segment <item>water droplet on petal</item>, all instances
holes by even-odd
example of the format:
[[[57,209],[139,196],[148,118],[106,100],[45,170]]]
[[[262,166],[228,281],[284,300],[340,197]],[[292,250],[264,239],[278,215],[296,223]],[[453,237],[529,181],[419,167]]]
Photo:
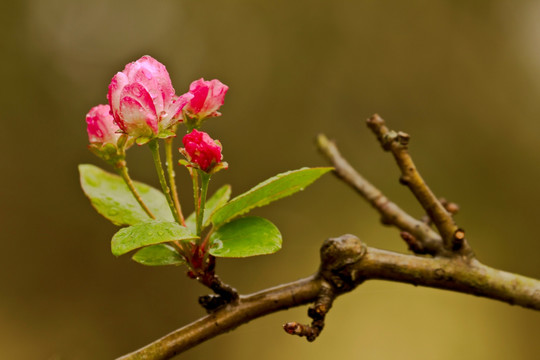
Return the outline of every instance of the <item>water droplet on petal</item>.
[[[147,79],[149,80],[153,78],[153,77],[152,73],[148,70],[147,69],[143,69],[142,72]]]
[[[133,88],[132,86],[132,91],[133,95],[137,96],[137,97],[141,96],[141,89],[138,87],[134,86]]]

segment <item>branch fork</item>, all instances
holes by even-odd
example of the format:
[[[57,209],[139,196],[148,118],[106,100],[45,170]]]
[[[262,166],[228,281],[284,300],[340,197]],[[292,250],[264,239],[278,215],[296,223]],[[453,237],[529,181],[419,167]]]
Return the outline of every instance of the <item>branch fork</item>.
[[[348,234],[325,240],[321,247],[321,261],[319,270],[310,277],[248,295],[238,295],[234,289],[223,283],[213,273],[208,279],[197,277],[199,281],[213,290],[216,294],[201,297],[200,302],[209,314],[120,359],[168,359],[220,334],[227,332],[253,319],[278,311],[311,303],[307,315],[313,320],[307,325],[296,322],[286,323],[283,327],[287,333],[304,337],[309,341],[315,340],[324,328],[326,317],[336,297],[351,291],[364,282],[372,279],[393,281],[471,294],[533,309],[540,310],[540,281],[535,279],[494,269],[480,263],[476,258],[466,239],[464,230],[458,227],[453,218],[458,209],[457,205],[435,196],[418,172],[408,151],[410,136],[403,132],[389,130],[381,116],[375,115],[366,121],[384,149],[392,153],[401,171],[400,182],[408,187],[425,210],[427,217],[417,220],[387,198],[384,194],[356,171],[340,154],[335,144],[323,135],[319,135],[317,140],[319,148],[335,167],[335,174],[365,199],[380,213],[383,224],[396,227],[412,254],[402,254],[369,247],[355,236]]]
[[[284,330],[291,335],[305,336],[308,341],[314,341],[320,334],[324,326],[325,317],[332,306],[334,299],[343,293],[351,291],[364,280],[358,276],[356,267],[367,251],[367,247],[354,235],[347,234],[337,238],[331,238],[324,241],[320,250],[321,256],[321,266],[317,276],[321,278],[321,287],[312,306],[308,310],[308,316],[313,320],[311,325],[304,325],[297,322],[291,322],[283,325]]]
[[[455,223],[451,213],[440,200],[436,197],[420,175],[408,151],[408,145],[410,140],[410,136],[404,132],[391,130],[386,126],[385,122],[379,115],[375,114],[367,120],[367,125],[377,137],[384,150],[392,153],[401,172],[400,183],[407,186],[411,191],[425,210],[430,219],[436,227],[442,239],[442,244],[433,255],[441,255],[448,256],[455,255],[462,256],[466,258],[472,258],[474,255],[464,236],[462,238],[463,231],[460,231]]]

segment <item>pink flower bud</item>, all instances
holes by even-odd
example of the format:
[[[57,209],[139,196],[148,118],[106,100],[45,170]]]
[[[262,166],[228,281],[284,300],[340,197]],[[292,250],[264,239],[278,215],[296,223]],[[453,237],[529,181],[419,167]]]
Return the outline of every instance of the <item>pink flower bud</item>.
[[[187,114],[192,118],[197,118],[201,120],[205,118],[219,116],[222,114],[217,111],[223,104],[225,95],[228,90],[228,86],[222,84],[219,80],[215,79],[210,81],[206,81],[202,78],[191,83],[189,93],[193,95],[193,97],[185,107]]]
[[[215,166],[221,162],[222,158],[221,149],[221,145],[212,139],[207,133],[194,130],[192,132],[184,136],[182,140],[183,143],[190,162],[197,164],[200,169],[206,172],[210,172]]]
[[[99,105],[92,108],[86,116],[88,137],[91,144],[105,144],[107,143],[116,145],[120,134],[118,133],[119,127],[114,122],[114,120],[110,113],[110,109],[109,105]]]
[[[107,97],[112,110],[112,114],[119,127],[127,134],[134,137],[151,137],[158,134],[162,130],[167,130],[182,119],[182,109],[193,96],[188,93],[181,96],[176,96],[168,73],[165,66],[150,56],[144,56],[137,61],[127,64],[124,70],[116,74],[110,83]]]

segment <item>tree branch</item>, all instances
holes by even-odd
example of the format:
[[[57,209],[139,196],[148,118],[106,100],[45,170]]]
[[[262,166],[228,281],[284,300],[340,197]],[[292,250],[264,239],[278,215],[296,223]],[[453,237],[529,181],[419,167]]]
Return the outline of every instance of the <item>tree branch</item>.
[[[460,253],[462,256],[473,257],[472,251],[463,236],[463,230],[458,229],[451,215],[444,207],[425,182],[418,171],[408,151],[409,135],[401,131],[397,132],[389,129],[386,125],[385,122],[379,115],[376,114],[367,120],[367,125],[377,137],[384,150],[392,153],[402,173],[400,182],[408,187],[425,210],[437,228],[442,237],[445,249]]]
[[[402,282],[429,287],[455,291],[493,299],[528,308],[540,310],[540,281],[535,279],[495,269],[487,266],[474,259],[468,262],[444,258],[427,258],[390,252],[373,248],[370,248],[362,264],[358,265],[359,275],[371,279],[378,279]]]
[[[218,335],[229,331],[256,318],[279,311],[313,302],[318,299],[322,288],[333,287],[336,296],[350,291],[363,282],[372,279],[388,280],[435,288],[450,290],[489,298],[533,309],[540,310],[540,281],[488,267],[475,260],[470,262],[462,261],[456,258],[429,258],[403,254],[367,247],[357,238],[352,235],[345,235],[341,237],[326,240],[321,250],[321,268],[316,275],[287,284],[245,296],[241,296],[238,300],[223,307],[215,312],[179,329],[132,353],[122,356],[118,360],[168,359]]]
[[[317,296],[321,285],[321,279],[316,276],[312,276],[307,278],[245,296],[241,296],[238,300],[223,307],[215,312],[177,330],[132,353],[122,356],[117,360],[168,359],[220,334],[227,332],[254,319],[274,312],[309,303]]]
[[[376,135],[384,149],[391,152],[401,170],[401,182],[409,187],[437,228],[439,235],[431,228],[428,221],[417,220],[389,200],[380,191],[354,170],[340,154],[335,145],[322,134],[318,139],[319,148],[334,165],[338,176],[351,186],[381,214],[384,223],[393,225],[402,230],[401,235],[415,254],[429,254],[433,257],[402,254],[368,247],[355,236],[349,235],[327,239],[321,247],[321,263],[318,272],[313,276],[246,296],[232,297],[217,308],[206,306],[210,314],[134,352],[118,358],[123,360],[142,359],[167,359],[218,335],[229,331],[256,318],[278,311],[311,303],[308,314],[312,321],[308,326],[293,321],[284,325],[285,331],[290,334],[304,336],[310,341],[314,341],[323,329],[325,319],[336,297],[351,291],[365,281],[373,279],[393,281],[459,292],[488,298],[540,311],[540,281],[535,279],[490,268],[476,260],[466,240],[464,231],[458,228],[451,215],[458,209],[456,205],[437,199],[419,174],[408,152],[409,135],[388,129],[378,114],[368,120],[368,125]],[[203,299],[206,305],[214,304],[214,298],[210,296]]]
[[[411,250],[417,253],[423,253],[435,255],[441,251],[442,245],[442,240],[440,235],[433,231],[431,227],[426,223],[416,219],[403,210],[397,205],[389,200],[383,193],[355,170],[340,153],[334,142],[329,140],[324,134],[320,134],[317,138],[317,145],[322,154],[325,155],[335,168],[335,175],[341,179],[355,190],[377,210],[381,215],[381,222],[386,225],[393,225],[399,229],[413,236],[421,244],[416,246],[408,242]]]

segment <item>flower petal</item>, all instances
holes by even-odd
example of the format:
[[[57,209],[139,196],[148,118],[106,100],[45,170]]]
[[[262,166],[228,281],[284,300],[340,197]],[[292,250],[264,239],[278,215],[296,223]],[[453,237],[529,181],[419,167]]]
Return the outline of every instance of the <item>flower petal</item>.
[[[148,111],[138,100],[128,96],[124,96],[120,102],[120,118],[123,126],[122,129],[127,133],[135,137],[144,136],[148,137],[158,132],[157,119],[154,113]]]
[[[182,111],[183,109],[193,97],[194,95],[189,92],[177,97],[176,98],[170,105],[168,110],[167,111],[168,114],[172,114],[172,119],[170,119],[174,122],[182,121],[183,115]]]
[[[118,72],[112,79],[110,84],[108,88],[108,92],[107,96],[111,110],[111,112],[115,120],[119,120],[119,114],[121,93],[123,89],[128,83],[128,78],[124,73]]]
[[[194,129],[192,132],[184,136],[182,140],[185,147],[185,151],[191,162],[197,164],[200,169],[206,172],[210,172],[215,166],[221,163],[222,157],[221,151],[222,149],[220,143],[214,140],[206,133]]]
[[[94,143],[103,144],[108,143],[116,145],[120,134],[118,133],[119,127],[114,123],[114,119],[110,113],[110,109],[109,105],[99,105],[92,108],[86,116],[87,128],[90,143]]]
[[[174,95],[175,91],[172,85],[169,74],[165,66],[150,56],[146,55],[135,62],[128,64],[124,70],[130,82],[137,82],[143,85],[151,95],[155,103],[157,112],[161,112],[172,99]]]
[[[206,81],[202,78],[195,81],[190,85],[190,91],[194,96],[186,107],[186,111],[189,113],[190,117],[201,119],[222,115],[217,111],[223,104],[225,95],[228,90],[228,86],[222,84],[219,80],[215,79],[210,81]]]

